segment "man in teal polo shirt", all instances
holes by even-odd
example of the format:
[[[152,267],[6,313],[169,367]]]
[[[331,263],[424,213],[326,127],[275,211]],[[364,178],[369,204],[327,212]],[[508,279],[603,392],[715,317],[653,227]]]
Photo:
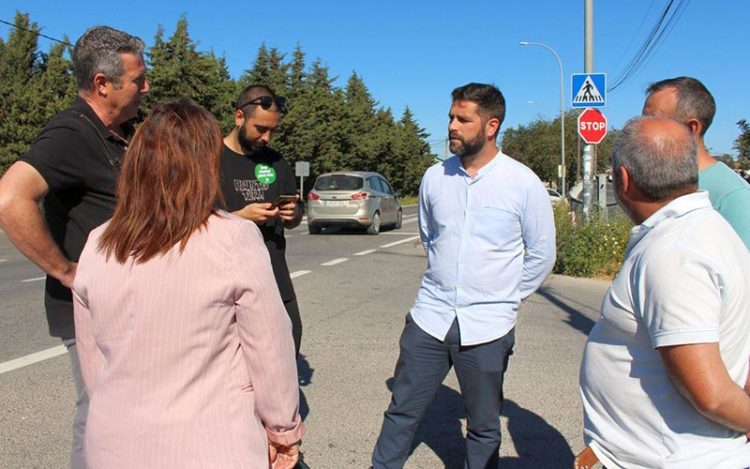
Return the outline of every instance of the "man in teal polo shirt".
[[[730,168],[710,155],[704,143],[704,136],[712,122],[716,109],[714,98],[700,81],[691,77],[678,77],[660,81],[650,85],[647,91],[647,97],[642,114],[671,118],[683,123],[690,129],[697,147],[699,174],[699,190],[707,191],[712,205],[731,225],[750,250],[750,185],[738,174]]]

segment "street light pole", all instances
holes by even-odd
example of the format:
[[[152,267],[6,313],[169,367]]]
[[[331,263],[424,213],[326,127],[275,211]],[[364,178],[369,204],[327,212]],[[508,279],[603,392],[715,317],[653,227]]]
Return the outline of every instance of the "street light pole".
[[[543,47],[552,53],[555,57],[558,63],[560,72],[560,116],[561,138],[561,154],[560,158],[561,164],[561,169],[560,173],[561,177],[561,194],[566,198],[566,174],[565,155],[564,120],[565,116],[564,109],[564,79],[562,62],[557,52],[551,47],[544,43],[538,42],[521,41],[520,45],[524,46],[531,45]]]

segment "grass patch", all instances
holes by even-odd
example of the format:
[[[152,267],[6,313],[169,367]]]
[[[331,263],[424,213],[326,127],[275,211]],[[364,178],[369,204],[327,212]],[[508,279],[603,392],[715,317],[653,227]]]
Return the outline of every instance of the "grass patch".
[[[418,196],[408,195],[399,198],[400,202],[402,206],[411,205],[416,205],[418,202]]]

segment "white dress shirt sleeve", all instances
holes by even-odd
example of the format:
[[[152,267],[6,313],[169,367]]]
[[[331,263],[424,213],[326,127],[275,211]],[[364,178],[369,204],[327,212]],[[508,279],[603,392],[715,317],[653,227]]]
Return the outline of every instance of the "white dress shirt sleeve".
[[[425,252],[428,251],[429,244],[431,237],[431,229],[430,222],[431,218],[428,193],[428,172],[424,176],[419,189],[418,212],[418,221],[420,238]]]
[[[556,257],[556,234],[552,207],[546,189],[539,183],[530,185],[528,190],[526,207],[522,221],[522,235],[525,248],[525,253],[523,263],[523,273],[519,292],[522,300],[526,298],[536,291],[551,271],[555,263]]]

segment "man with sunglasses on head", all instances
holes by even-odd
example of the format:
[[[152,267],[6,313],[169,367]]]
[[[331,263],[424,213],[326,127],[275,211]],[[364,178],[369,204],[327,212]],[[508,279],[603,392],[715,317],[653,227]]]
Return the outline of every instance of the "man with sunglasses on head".
[[[224,139],[224,151],[221,161],[221,186],[228,211],[254,222],[259,226],[269,253],[277,284],[286,309],[292,323],[295,351],[298,355],[301,343],[302,325],[298,305],[285,257],[286,243],[283,230],[297,227],[301,222],[303,210],[299,200],[274,204],[278,197],[284,195],[296,195],[296,180],[290,164],[277,152],[271,149],[267,145],[278,125],[286,101],[264,85],[250,85],[242,91],[237,101],[234,117],[236,126]]]
[[[52,118],[28,150],[8,170],[0,182],[0,225],[17,248],[47,274],[44,299],[50,335],[61,338],[69,353],[77,393],[70,463],[72,468],[84,468],[83,438],[88,410],[88,400],[79,365],[75,336],[71,290],[79,257],[90,231],[109,219],[114,211],[116,200],[115,189],[120,163],[133,132],[132,120],[136,117],[142,97],[149,89],[143,57],[143,40],[107,26],[98,26],[89,29],[79,38],[73,50],[73,62],[78,91],[73,104]]]

